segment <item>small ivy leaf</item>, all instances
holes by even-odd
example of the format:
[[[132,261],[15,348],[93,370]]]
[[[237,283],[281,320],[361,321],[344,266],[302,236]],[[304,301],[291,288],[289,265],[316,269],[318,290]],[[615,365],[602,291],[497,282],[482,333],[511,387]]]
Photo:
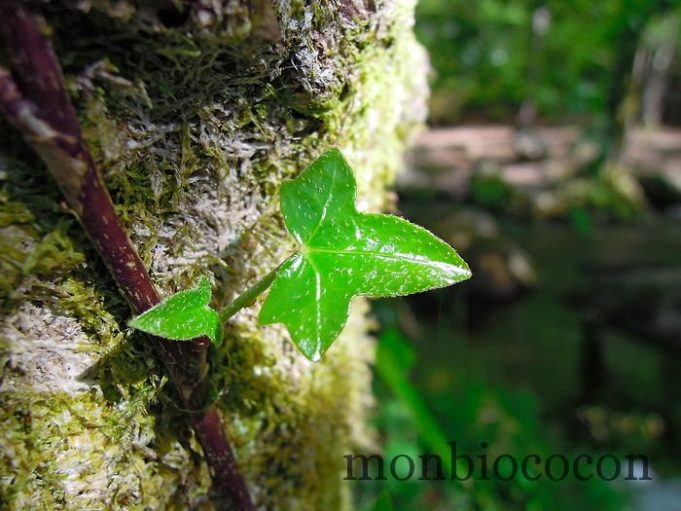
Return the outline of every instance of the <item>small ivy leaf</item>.
[[[211,285],[205,276],[200,279],[197,287],[192,289],[178,292],[166,298],[159,304],[130,320],[127,324],[131,327],[162,338],[181,341],[194,339],[206,334],[216,346],[220,345],[222,334],[221,324],[217,312],[209,307],[211,296]]]
[[[469,267],[450,246],[426,230],[396,216],[360,213],[355,207],[356,183],[351,169],[338,150],[334,149],[324,154],[294,180],[284,183],[280,190],[281,209],[287,228],[300,245],[300,251],[281,265],[259,316],[261,324],[285,323],[293,341],[310,360],[319,360],[341,331],[347,320],[350,300],[355,296],[401,296],[447,286],[471,277]]]

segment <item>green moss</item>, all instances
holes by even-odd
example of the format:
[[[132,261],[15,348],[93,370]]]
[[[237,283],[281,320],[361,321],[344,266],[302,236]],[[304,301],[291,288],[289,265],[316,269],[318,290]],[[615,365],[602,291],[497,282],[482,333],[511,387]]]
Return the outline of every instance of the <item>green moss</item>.
[[[67,231],[72,222],[64,220],[59,222],[54,230],[45,235],[32,249],[23,262],[22,273],[46,277],[66,274],[84,263],[85,259],[84,254],[75,248],[73,240],[68,236]]]
[[[408,134],[422,119],[426,75],[413,72],[426,61],[410,33],[413,2],[399,2],[387,12],[354,11],[330,2],[320,7],[297,1],[278,13],[282,35],[278,42],[244,39],[251,27],[241,16],[200,21],[193,14],[178,27],[142,15],[131,2],[92,0],[90,13],[48,11],[87,141],[103,168],[117,208],[156,283],[166,293],[194,283],[198,275],[211,271],[216,279],[216,303],[224,303],[281,261],[291,246],[284,237],[276,196],[279,185],[330,145],[339,146],[358,173],[360,207],[373,211],[391,205],[384,189],[400,166],[400,153]],[[74,221],[65,221],[56,195],[32,156],[12,153],[13,171],[0,202],[0,219],[13,232],[3,264],[12,269],[0,282],[6,292],[7,314],[0,332],[2,355],[12,369],[0,386],[2,413],[0,473],[12,475],[2,481],[3,498],[10,509],[20,509],[30,502],[45,502],[48,509],[77,509],[106,506],[113,509],[200,508],[208,488],[208,476],[172,391],[143,336],[133,336],[123,327],[129,311]],[[372,442],[363,420],[371,401],[369,364],[373,356],[373,342],[367,334],[366,302],[354,304],[348,328],[321,363],[313,365],[296,352],[282,328],[256,326],[257,306],[239,313],[227,327],[225,345],[212,355],[211,380],[239,460],[260,508],[295,511],[348,509],[348,487],[342,482],[343,455],[355,445]],[[83,368],[74,379],[67,367]]]
[[[84,508],[139,509],[160,508],[167,501],[174,502],[178,509],[192,501],[196,488],[182,488],[189,482],[206,484],[207,475],[202,467],[190,460],[189,453],[177,446],[171,451],[161,454],[154,448],[153,417],[141,412],[127,416],[125,411],[107,406],[98,392],[94,390],[76,396],[59,393],[16,392],[0,396],[3,413],[0,419],[4,439],[1,455],[3,463],[3,478],[11,478],[11,484],[4,484],[2,497],[9,509],[48,509],[80,509]],[[184,473],[171,469],[181,465]]]
[[[0,229],[0,293],[2,293],[2,304],[5,306],[9,295],[16,287],[20,281],[22,274],[22,268],[26,259],[28,254],[24,247],[32,242],[32,238],[22,229],[11,226]]]

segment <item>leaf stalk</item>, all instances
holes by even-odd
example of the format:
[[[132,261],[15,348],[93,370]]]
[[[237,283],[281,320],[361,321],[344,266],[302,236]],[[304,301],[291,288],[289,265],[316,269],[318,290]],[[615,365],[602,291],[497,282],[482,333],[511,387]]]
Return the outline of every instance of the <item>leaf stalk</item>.
[[[252,305],[260,294],[261,294],[269,288],[274,280],[281,265],[280,265],[255,283],[242,293],[238,297],[219,312],[221,323],[225,323],[233,316],[241,310]]]

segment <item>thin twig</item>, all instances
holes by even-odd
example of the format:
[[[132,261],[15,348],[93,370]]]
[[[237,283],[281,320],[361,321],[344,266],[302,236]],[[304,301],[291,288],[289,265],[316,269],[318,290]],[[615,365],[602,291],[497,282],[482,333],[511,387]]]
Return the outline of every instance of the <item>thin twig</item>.
[[[66,90],[60,66],[34,15],[25,9],[19,2],[0,0],[0,27],[3,33],[12,72],[0,66],[0,111],[41,157],[63,193],[69,206],[75,213],[122,293],[135,313],[139,314],[160,302],[160,296],[116,213],[99,168],[95,163],[83,139],[75,111]],[[213,489],[219,508],[246,511],[255,511],[244,480],[239,471],[217,410],[208,402],[207,353],[210,342],[208,338],[202,337],[193,341],[180,343],[152,337],[154,345],[181,397],[185,408],[191,410],[191,420],[198,439],[202,446],[213,481]]]

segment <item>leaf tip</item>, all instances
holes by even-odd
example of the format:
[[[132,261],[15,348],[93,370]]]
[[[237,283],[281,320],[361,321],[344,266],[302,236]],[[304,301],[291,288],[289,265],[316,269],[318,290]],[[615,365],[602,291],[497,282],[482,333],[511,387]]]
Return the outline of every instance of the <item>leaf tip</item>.
[[[462,259],[461,260],[461,264],[462,276],[461,281],[470,279],[473,275],[472,271],[469,266],[467,262]]]
[[[319,362],[323,356],[323,352],[317,348],[311,352],[305,353],[306,356],[310,361],[315,362]]]
[[[339,157],[344,159],[344,157],[342,153],[338,147],[333,147],[329,149],[322,155],[326,156],[326,155]]]
[[[212,291],[212,285],[210,279],[205,275],[201,275],[195,289],[198,289],[203,291],[207,290]]]
[[[131,328],[136,329],[140,329],[141,325],[139,319],[141,315],[139,315],[133,317],[126,322],[126,325]]]

